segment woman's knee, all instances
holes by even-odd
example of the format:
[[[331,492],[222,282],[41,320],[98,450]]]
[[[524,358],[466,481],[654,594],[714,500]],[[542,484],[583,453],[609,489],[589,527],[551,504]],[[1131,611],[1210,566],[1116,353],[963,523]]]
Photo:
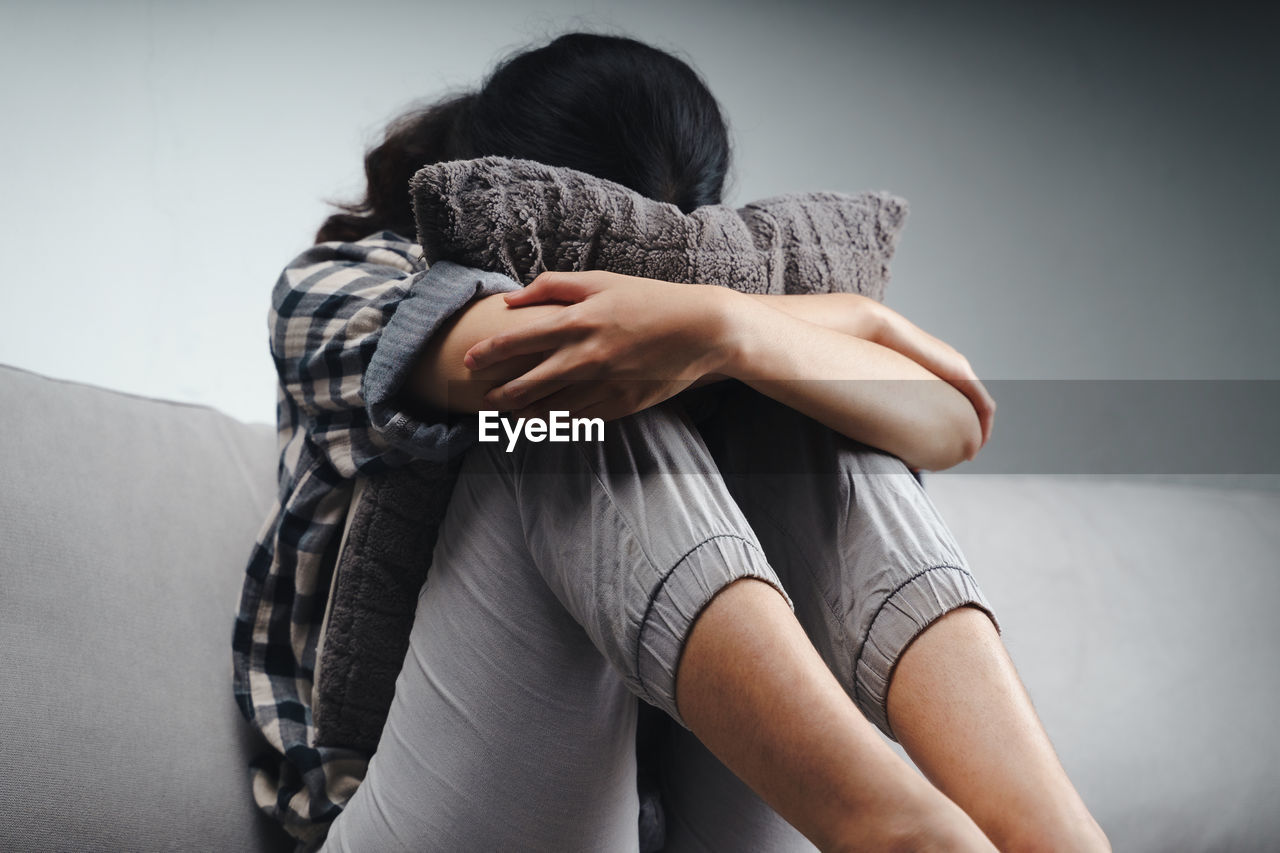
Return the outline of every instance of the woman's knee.
[[[481,460],[463,466],[497,473],[514,509],[521,542],[546,584],[635,693],[676,717],[673,677],[695,615],[724,587],[745,576],[762,579],[782,589],[751,527],[728,492],[703,441],[678,404],[661,405],[607,424],[602,442],[526,443],[507,452],[489,447]],[[484,513],[478,502],[469,512]]]
[[[885,707],[890,674],[909,642],[943,613],[967,604],[991,611],[955,539],[918,481],[897,457],[852,440],[747,388],[741,393],[728,395],[717,414],[703,423],[709,445],[725,472],[725,481],[759,535],[763,548],[793,597],[798,616],[815,645],[866,715],[884,731],[890,733]]]

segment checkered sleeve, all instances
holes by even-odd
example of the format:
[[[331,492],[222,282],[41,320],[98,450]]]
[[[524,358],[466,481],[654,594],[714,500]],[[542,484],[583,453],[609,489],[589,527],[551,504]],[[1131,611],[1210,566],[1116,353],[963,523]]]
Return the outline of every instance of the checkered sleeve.
[[[282,419],[300,426],[338,474],[345,478],[418,459],[442,460],[457,453],[475,440],[473,419],[454,417],[418,402],[408,404],[402,392],[416,354],[443,323],[474,298],[520,288],[508,277],[441,262],[425,270],[417,246],[386,232],[355,243],[322,243],[303,254],[284,270],[274,290],[270,315],[271,347],[282,389]]]
[[[353,478],[419,459],[442,460],[464,450],[472,439],[473,418],[459,418],[407,401],[402,391],[417,354],[441,324],[477,296],[518,289],[513,280],[443,262],[425,268],[418,245],[389,231],[352,243],[322,243],[307,250],[283,271],[274,290],[270,314],[271,350],[279,376],[280,490],[275,508],[259,534],[248,565],[232,640],[235,698],[241,710],[270,746],[253,761],[253,794],[258,805],[310,848],[318,843],[363,776],[368,755],[358,750],[317,744],[312,708],[316,664],[329,584],[351,496]]]

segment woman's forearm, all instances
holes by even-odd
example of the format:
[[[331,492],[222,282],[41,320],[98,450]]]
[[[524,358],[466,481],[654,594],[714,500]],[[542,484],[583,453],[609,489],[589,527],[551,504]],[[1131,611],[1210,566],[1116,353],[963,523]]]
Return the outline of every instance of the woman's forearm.
[[[875,341],[884,329],[885,323],[883,306],[871,298],[851,293],[818,293],[814,294],[749,294],[749,298],[792,317],[847,335]]]
[[[983,442],[978,417],[968,399],[952,385],[940,379],[908,357],[876,343],[803,320],[791,313],[777,310],[767,301],[726,291],[725,362],[718,372],[736,379],[854,439],[895,454],[912,466],[934,470],[950,467],[974,456]]]

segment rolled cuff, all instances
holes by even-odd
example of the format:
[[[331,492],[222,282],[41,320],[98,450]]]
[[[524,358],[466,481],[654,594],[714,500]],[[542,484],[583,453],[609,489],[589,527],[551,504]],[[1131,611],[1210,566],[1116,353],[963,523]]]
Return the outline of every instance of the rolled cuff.
[[[999,633],[1000,627],[991,606],[968,571],[952,565],[941,565],[924,569],[905,582],[886,599],[873,619],[866,639],[854,665],[855,699],[866,716],[887,736],[896,741],[890,726],[887,713],[887,694],[894,667],[912,641],[933,622],[947,613],[962,606],[974,606],[985,612]]]
[[[418,353],[445,322],[476,298],[521,289],[520,284],[505,276],[466,267],[447,261],[438,261],[424,274],[413,280],[408,293],[400,302],[381,333],[363,379],[363,394],[373,428],[392,445],[418,458],[442,461],[457,457],[476,441],[475,417],[463,417],[426,405],[413,405],[411,414],[406,408],[402,392]]]
[[[636,668],[646,699],[685,726],[676,704],[676,677],[682,651],[694,624],[702,611],[722,589],[743,578],[756,578],[772,585],[790,606],[794,606],[762,551],[748,540],[735,534],[721,534],[708,538],[683,555],[660,582],[641,623],[638,638]]]

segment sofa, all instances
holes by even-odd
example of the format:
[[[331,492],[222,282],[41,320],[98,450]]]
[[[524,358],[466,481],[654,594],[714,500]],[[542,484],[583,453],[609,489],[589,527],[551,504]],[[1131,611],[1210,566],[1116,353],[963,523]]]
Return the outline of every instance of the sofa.
[[[275,492],[275,435],[271,426],[242,423],[206,407],[142,398],[0,366],[0,850],[288,851],[290,842],[253,808],[245,765],[260,744],[236,711],[230,688],[230,635],[244,563]],[[928,477],[927,487],[955,532],[1001,619],[1006,642],[1067,769],[1118,851],[1280,850],[1280,741],[1276,720],[1280,695],[1280,493],[1139,481],[956,473]]]

